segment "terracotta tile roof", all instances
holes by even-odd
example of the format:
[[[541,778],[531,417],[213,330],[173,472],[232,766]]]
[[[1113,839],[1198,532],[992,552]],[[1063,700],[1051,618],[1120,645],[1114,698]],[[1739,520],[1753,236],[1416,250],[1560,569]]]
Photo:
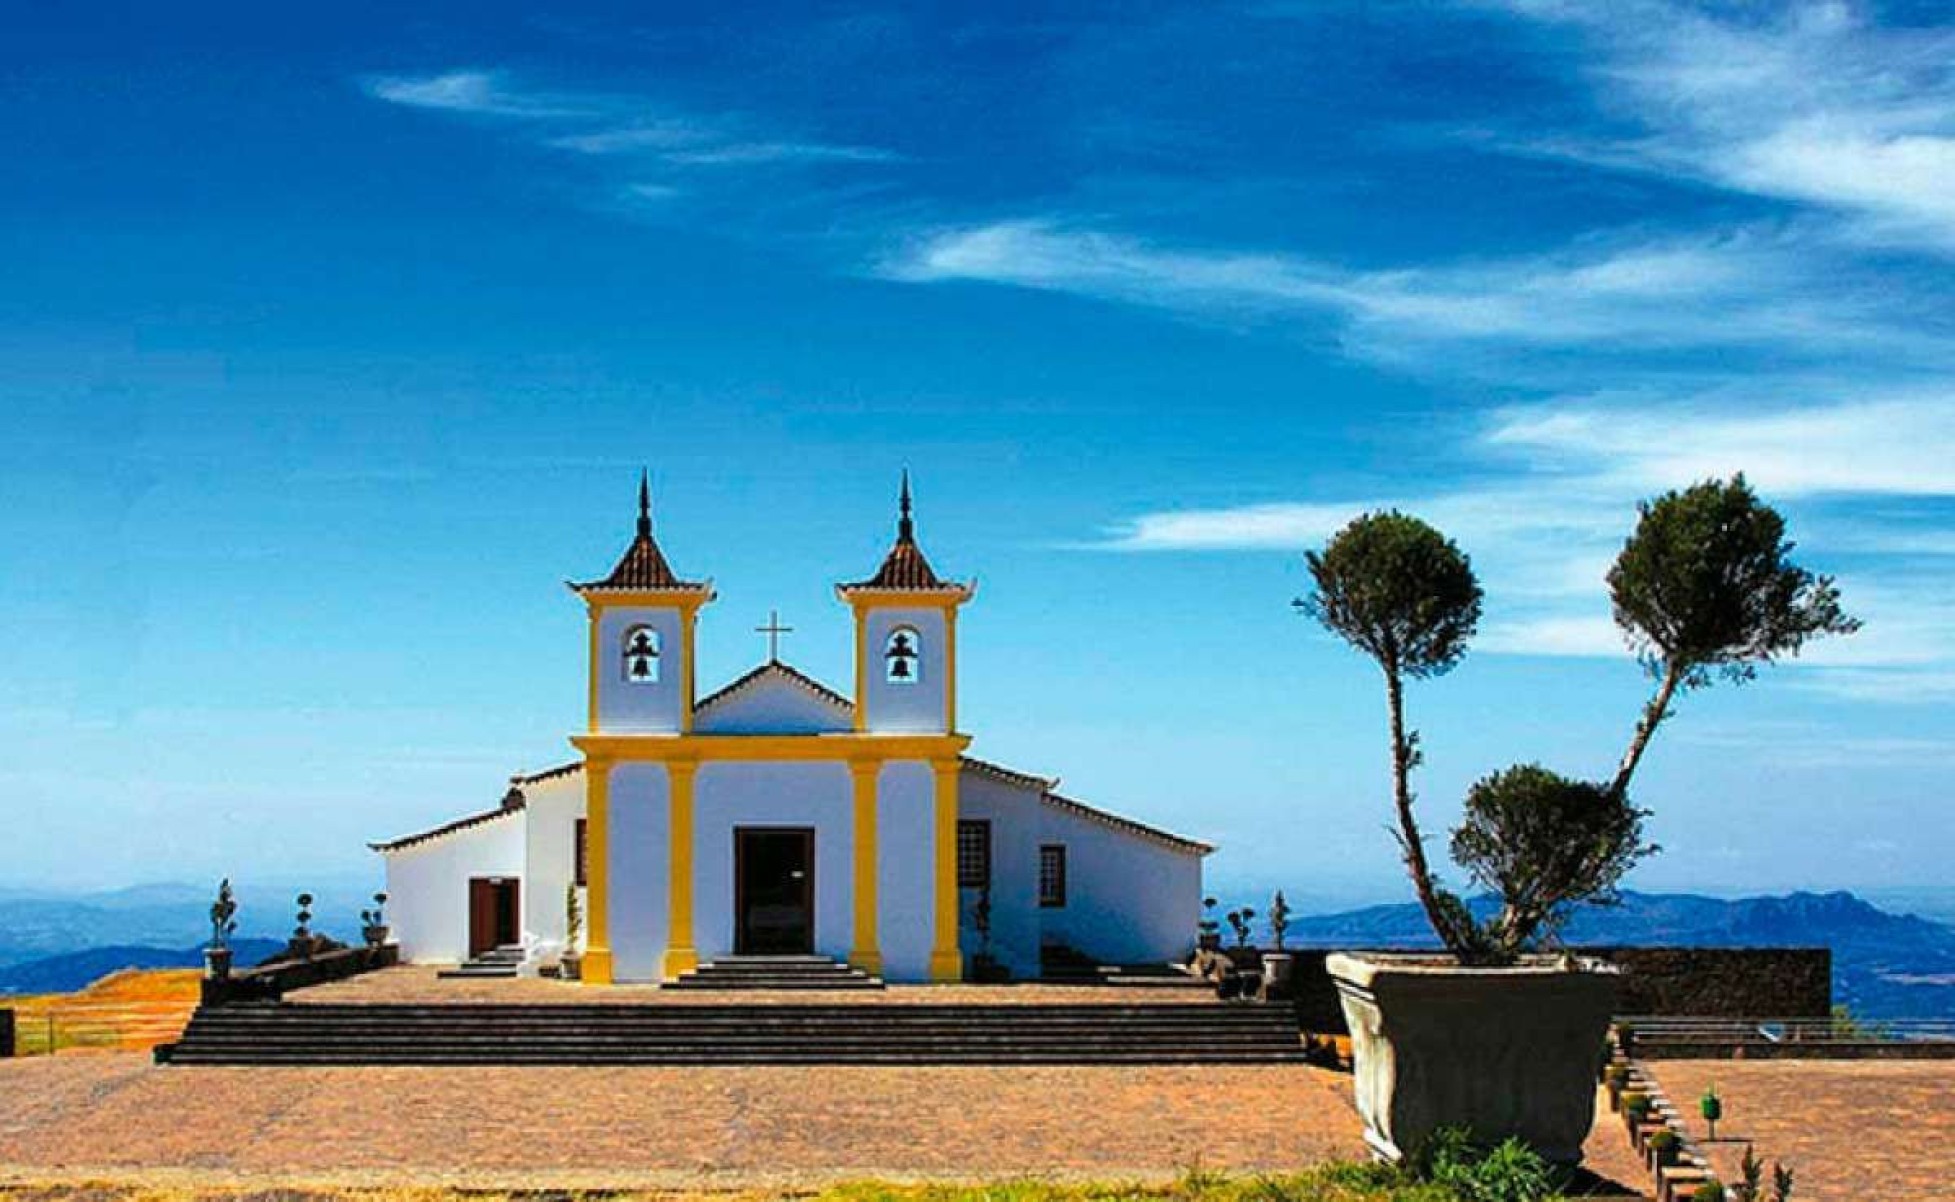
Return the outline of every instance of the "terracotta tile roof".
[[[1042,799],[1044,803],[1058,809],[1121,831],[1147,839],[1184,853],[1205,856],[1217,850],[1214,845],[1176,835],[1108,812],[1053,792],[1047,792]]]
[[[946,582],[938,576],[915,541],[912,504],[907,471],[903,476],[897,539],[876,573],[868,579],[837,585],[842,594],[863,590],[940,591],[968,591],[968,586],[954,582]]]
[[[615,590],[622,591],[648,591],[667,590],[697,592],[711,587],[705,582],[683,580],[677,576],[663,554],[652,534],[648,477],[641,477],[638,518],[635,538],[607,577],[599,580],[571,583],[571,588],[577,592]]]
[[[978,774],[986,776],[1006,784],[1044,794],[1058,785],[1057,778],[1044,778],[1024,773],[987,761],[966,755],[960,757],[962,765]]]
[[[384,853],[395,852],[501,819],[524,810],[526,805],[519,788],[513,788],[497,808],[458,819],[432,829],[400,837],[389,841],[368,843],[371,850]]]
[[[853,705],[850,699],[808,675],[779,660],[773,660],[759,666],[712,693],[695,704],[694,711],[696,717],[712,706],[727,699],[760,681],[769,677],[784,679],[802,688],[841,710],[845,714],[853,712]]]

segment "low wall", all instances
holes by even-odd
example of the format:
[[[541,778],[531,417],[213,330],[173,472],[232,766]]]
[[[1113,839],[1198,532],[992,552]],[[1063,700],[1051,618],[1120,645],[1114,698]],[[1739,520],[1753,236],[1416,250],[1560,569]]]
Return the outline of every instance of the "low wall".
[[[8,1008],[0,1008],[0,1058],[12,1058],[16,1052],[15,1032],[16,1028],[15,1010]]]
[[[204,1005],[217,1006],[246,1001],[276,1001],[287,991],[342,979],[397,964],[399,960],[399,946],[391,943],[377,947],[349,947],[238,971],[222,979],[206,978],[202,983],[201,1001]]]
[[[1618,1014],[1711,1017],[1826,1018],[1831,1012],[1831,952],[1823,948],[1581,948],[1576,951],[1610,961],[1623,969]],[[1347,1034],[1337,991],[1324,966],[1331,949],[1295,950],[1295,1002],[1300,1028],[1319,1034]]]

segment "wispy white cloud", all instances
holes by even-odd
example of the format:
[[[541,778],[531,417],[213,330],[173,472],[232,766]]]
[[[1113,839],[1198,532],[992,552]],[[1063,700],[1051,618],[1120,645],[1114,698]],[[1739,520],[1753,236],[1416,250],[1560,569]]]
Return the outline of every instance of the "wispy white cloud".
[[[1870,10],[1832,2],[1707,8],[1664,0],[1627,0],[1609,4],[1517,2],[1502,6],[1528,17],[1573,26],[1596,48],[1587,70],[1602,109],[1635,124],[1635,132],[1615,138],[1524,138],[1538,149],[1607,164],[1680,175],[1739,191],[1828,209],[1854,219],[1858,235],[1955,252],[1955,72],[1955,28],[1876,24]]]
[[[1709,236],[1599,239],[1536,255],[1365,272],[1283,253],[1179,248],[1048,219],[1020,219],[930,232],[908,240],[876,266],[885,278],[912,283],[971,281],[1056,291],[1192,314],[1285,315],[1316,313],[1342,322],[1351,350],[1397,360],[1453,344],[1468,343],[1515,348],[1585,347],[1611,354],[1727,347],[1768,348],[1781,355],[1882,355],[1946,361],[1955,354],[1934,331],[1897,320],[1880,297],[1859,298],[1837,278],[1824,281],[1790,234],[1749,230]]]
[[[741,114],[685,112],[645,96],[614,92],[533,89],[518,85],[503,71],[464,69],[429,74],[372,76],[361,81],[364,91],[375,99],[407,107],[500,121],[542,147],[599,160],[614,160],[637,176],[663,173],[668,179],[635,179],[620,188],[624,200],[669,199],[687,192],[671,179],[715,173],[728,177],[744,169],[886,164],[904,161],[898,153],[880,147],[780,137]]]

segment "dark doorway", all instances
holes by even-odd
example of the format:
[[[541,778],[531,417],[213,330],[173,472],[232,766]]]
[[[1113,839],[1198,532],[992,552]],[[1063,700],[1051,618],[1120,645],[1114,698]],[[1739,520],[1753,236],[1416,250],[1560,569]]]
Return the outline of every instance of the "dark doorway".
[[[814,951],[813,882],[814,830],[805,828],[743,828],[735,830],[736,954],[804,954]]]
[[[472,878],[469,882],[469,956],[473,958],[495,947],[520,943],[519,879],[513,878]]]

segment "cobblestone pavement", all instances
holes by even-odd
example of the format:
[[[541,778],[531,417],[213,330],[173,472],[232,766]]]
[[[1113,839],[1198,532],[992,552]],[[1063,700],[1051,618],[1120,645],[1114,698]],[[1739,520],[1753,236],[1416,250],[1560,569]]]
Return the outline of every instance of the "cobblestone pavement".
[[[382,1183],[409,1181],[511,1187],[759,1185],[849,1178],[1164,1177],[1192,1166],[1235,1171],[1278,1170],[1365,1153],[1347,1076],[1301,1066],[992,1068],[158,1068],[131,1054],[74,1055],[0,1062],[0,1182],[96,1179]]]
[[[573,982],[539,978],[489,979],[440,979],[434,966],[400,966],[291,992],[285,999],[297,1003],[350,1003],[661,1004],[858,1004],[873,1005],[974,1003],[990,1005],[1053,1004],[1217,1003],[1213,990],[1194,982],[1105,987],[1039,984],[989,985],[893,985],[883,990],[709,991],[664,990],[655,985],[637,984],[590,987]]]
[[[1784,1161],[1797,1175],[1794,1197],[1799,1202],[1842,1202],[1874,1197],[1886,1202],[1944,1202],[1955,1197],[1955,1061],[1671,1061],[1645,1062],[1669,1098],[1687,1118],[1691,1137],[1707,1148],[1724,1182],[1737,1181],[1737,1166],[1748,1142],[1768,1167],[1773,1160]],[[1716,1144],[1705,1144],[1706,1126],[1698,1115],[1698,1099],[1713,1082],[1725,1105]]]

